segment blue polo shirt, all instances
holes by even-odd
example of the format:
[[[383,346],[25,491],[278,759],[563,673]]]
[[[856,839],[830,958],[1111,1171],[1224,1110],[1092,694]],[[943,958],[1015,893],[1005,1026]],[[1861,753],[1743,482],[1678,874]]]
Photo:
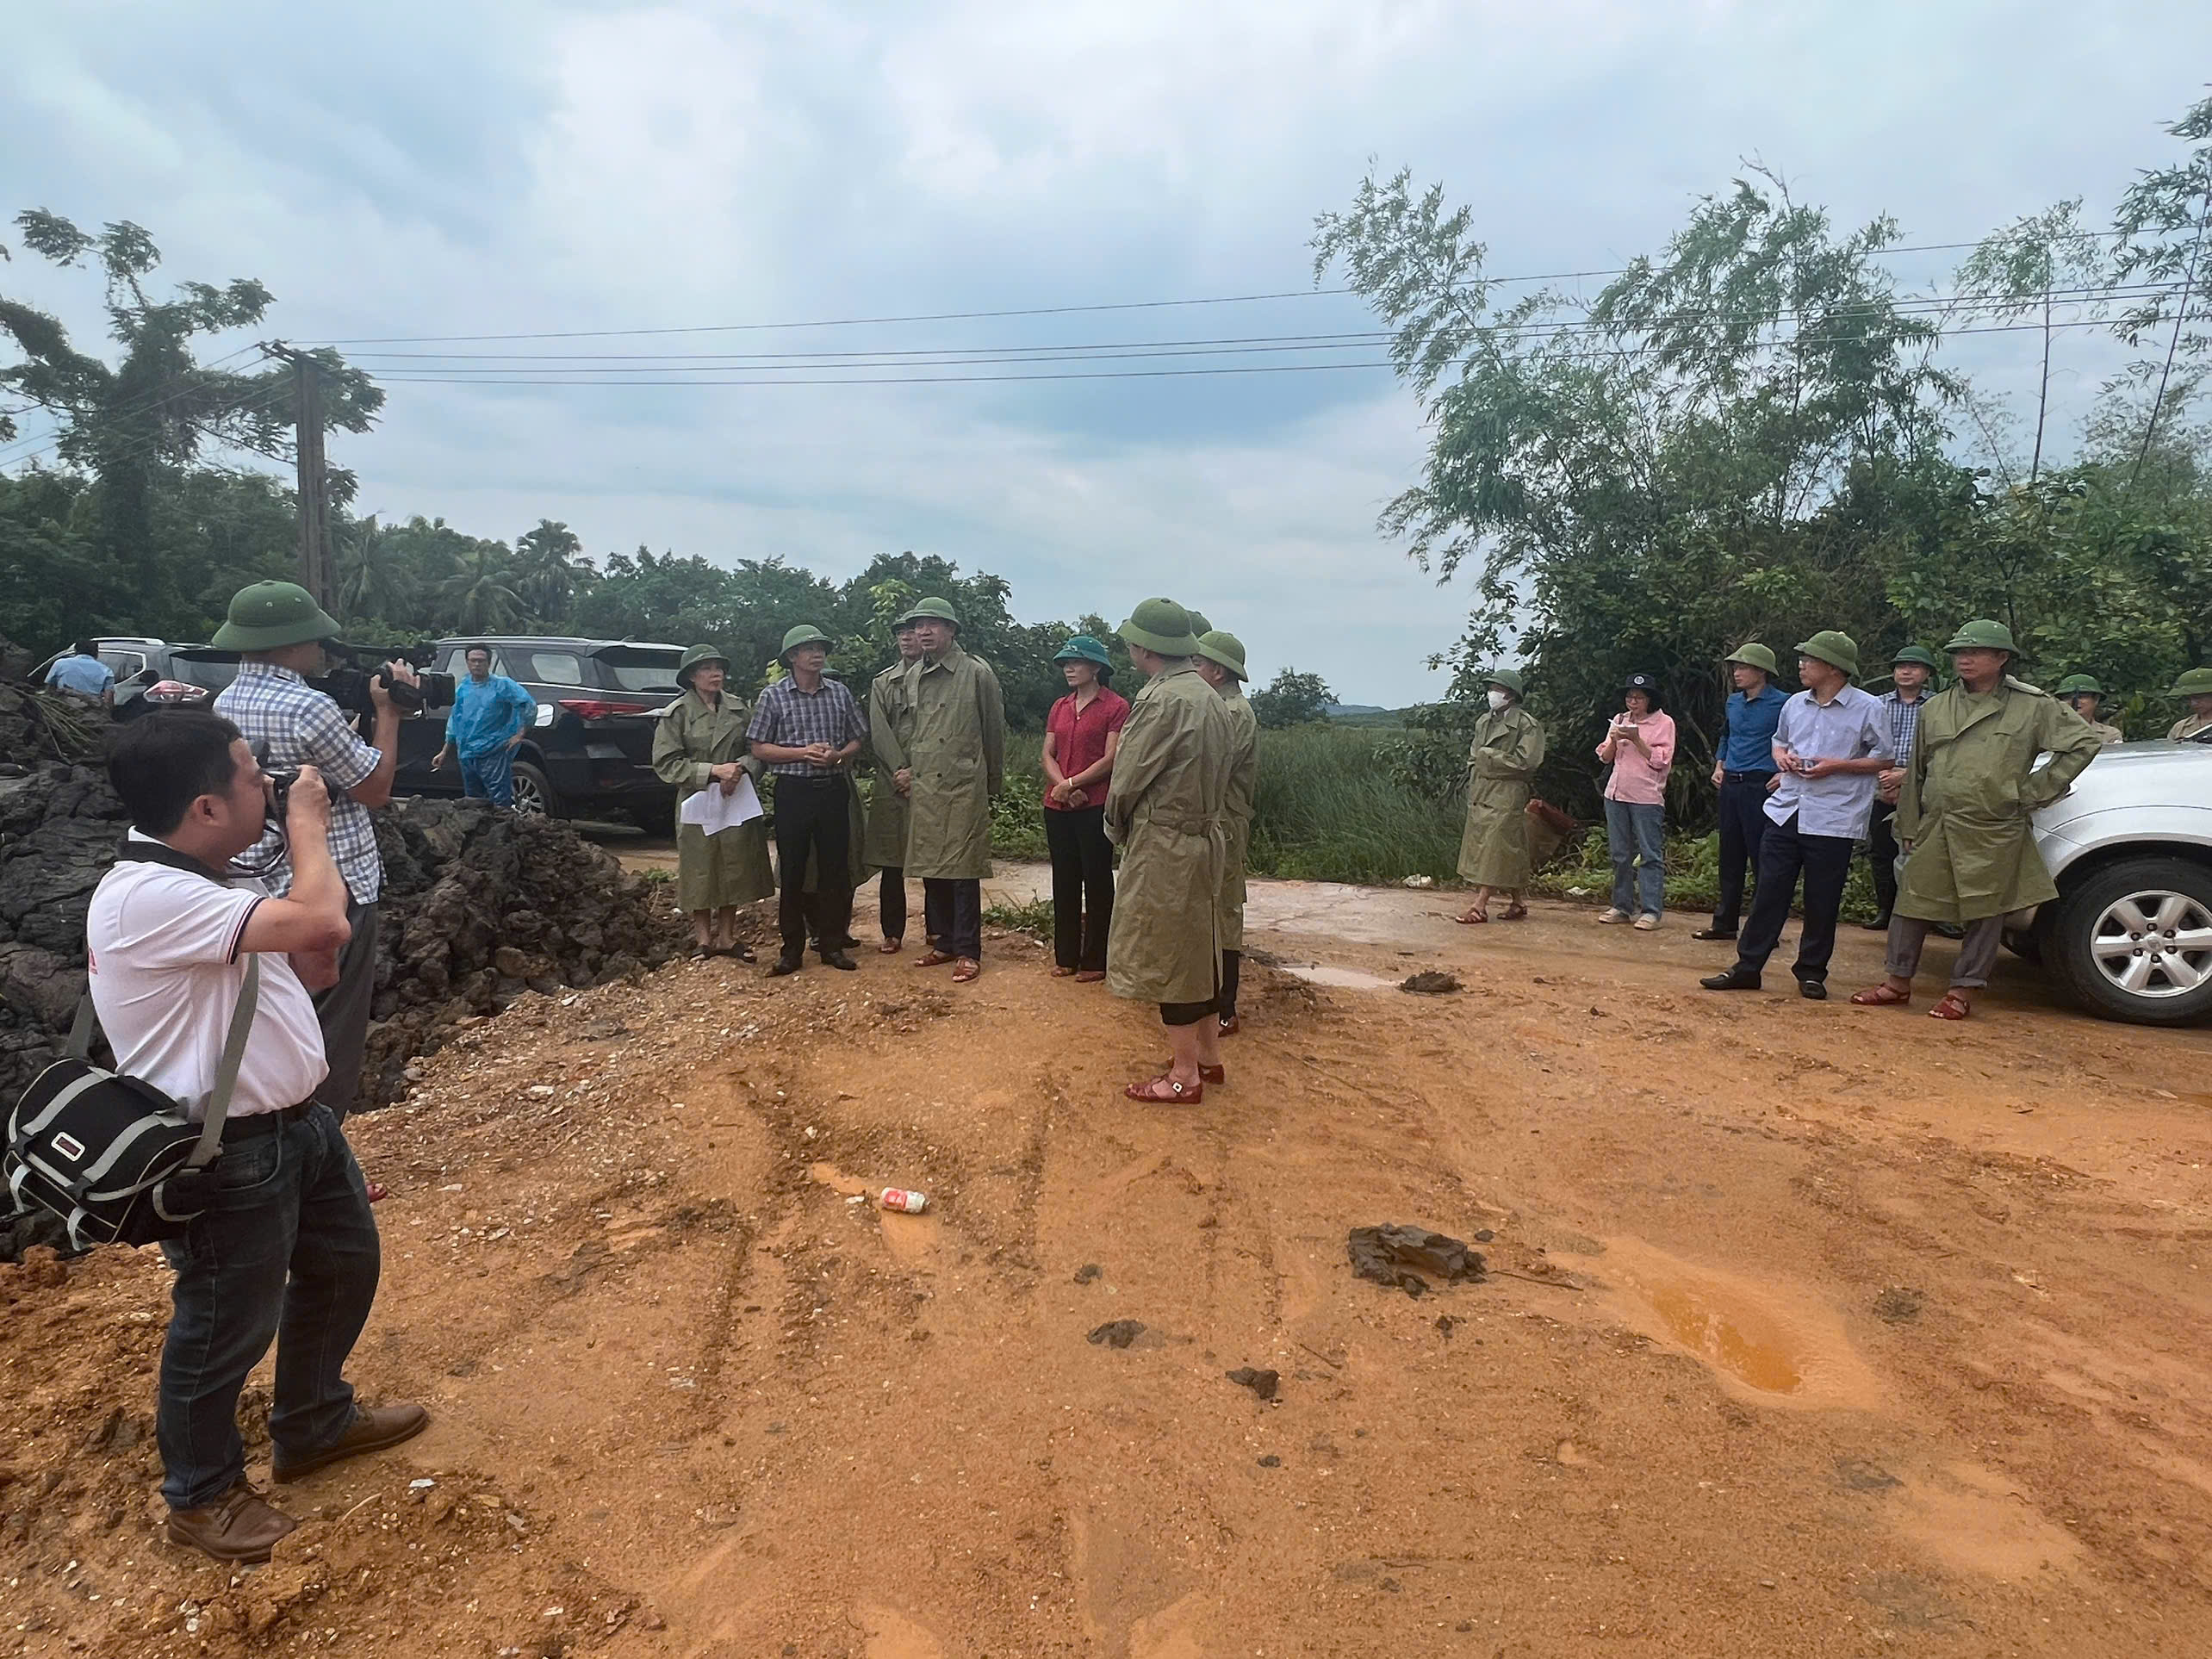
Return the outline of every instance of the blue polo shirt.
[[[1769,681],[1755,698],[1748,698],[1741,691],[1730,694],[1725,707],[1726,735],[1721,749],[1720,763],[1726,772],[1774,774],[1778,769],[1772,751],[1774,739],[1787,696]]]

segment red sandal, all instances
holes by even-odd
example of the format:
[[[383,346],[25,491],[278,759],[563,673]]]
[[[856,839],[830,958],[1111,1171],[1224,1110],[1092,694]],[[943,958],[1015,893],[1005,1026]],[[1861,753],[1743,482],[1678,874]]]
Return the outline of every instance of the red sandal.
[[[1226,1085],[1226,1065],[1209,1066],[1202,1064],[1198,1066],[1202,1084]],[[1170,1058],[1160,1062],[1164,1075],[1171,1072],[1173,1061]]]
[[[1948,1021],[1967,1020],[1971,1015],[1971,1003],[1954,991],[1947,991],[1943,997],[1928,1010],[1930,1017]]]
[[[1910,1003],[1911,997],[1911,991],[1899,991],[1885,983],[1853,992],[1849,999],[1852,1003],[1863,1006],[1886,1007],[1901,1007]]]
[[[1129,1084],[1125,1089],[1125,1097],[1131,1100],[1157,1103],[1198,1103],[1202,1101],[1204,1082],[1187,1086],[1173,1078],[1172,1074],[1163,1074],[1145,1083]]]

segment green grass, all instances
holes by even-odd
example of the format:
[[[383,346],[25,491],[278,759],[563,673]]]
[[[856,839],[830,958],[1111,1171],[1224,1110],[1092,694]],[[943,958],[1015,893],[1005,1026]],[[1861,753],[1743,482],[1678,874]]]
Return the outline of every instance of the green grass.
[[[1053,935],[1054,910],[1052,900],[1047,897],[1018,904],[996,904],[985,907],[981,917],[986,924],[1006,930],[1022,933],[1049,942]]]
[[[1666,844],[1665,898],[1668,908],[1711,911],[1718,900],[1718,837],[1716,832],[1701,837],[1668,836]],[[1606,830],[1600,824],[1588,830],[1578,847],[1569,849],[1538,876],[1531,890],[1540,894],[1603,904],[1610,898],[1612,872]],[[1847,923],[1865,920],[1876,914],[1870,867],[1863,856],[1853,861],[1841,913]]]

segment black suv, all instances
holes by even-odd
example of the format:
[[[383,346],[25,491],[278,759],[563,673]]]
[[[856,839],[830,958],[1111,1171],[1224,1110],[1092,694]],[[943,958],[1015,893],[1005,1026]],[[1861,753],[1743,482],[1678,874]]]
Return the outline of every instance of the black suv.
[[[102,637],[93,641],[100,659],[115,676],[113,718],[120,723],[154,708],[196,705],[208,702],[236,676],[239,656],[205,644],[174,643],[146,637]],[[43,685],[48,670],[63,652],[40,663],[33,672],[34,682]]]
[[[519,681],[537,700],[537,718],[515,753],[514,807],[525,814],[593,818],[619,812],[648,830],[665,833],[671,828],[674,791],[655,774],[649,762],[658,714],[681,693],[674,674],[684,649],[673,644],[560,637],[492,636],[444,638],[433,645],[431,668],[466,679],[465,649],[471,644],[487,644],[493,652],[492,671]],[[444,723],[438,710],[402,722],[395,792],[451,796],[462,792],[457,767],[432,770],[430,763],[444,744]]]

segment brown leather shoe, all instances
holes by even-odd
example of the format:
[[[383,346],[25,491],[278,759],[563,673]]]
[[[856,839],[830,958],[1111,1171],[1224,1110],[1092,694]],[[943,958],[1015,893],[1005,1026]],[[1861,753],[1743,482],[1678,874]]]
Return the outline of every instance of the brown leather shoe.
[[[256,1563],[269,1562],[274,1544],[296,1528],[297,1521],[272,1507],[243,1479],[213,1503],[197,1508],[170,1510],[165,1532],[170,1542],[194,1548],[221,1562]]]
[[[354,1421],[337,1443],[296,1460],[276,1462],[272,1477],[279,1483],[290,1483],[334,1463],[398,1445],[421,1432],[431,1421],[426,1409],[418,1404],[404,1403],[399,1405],[359,1408]]]

